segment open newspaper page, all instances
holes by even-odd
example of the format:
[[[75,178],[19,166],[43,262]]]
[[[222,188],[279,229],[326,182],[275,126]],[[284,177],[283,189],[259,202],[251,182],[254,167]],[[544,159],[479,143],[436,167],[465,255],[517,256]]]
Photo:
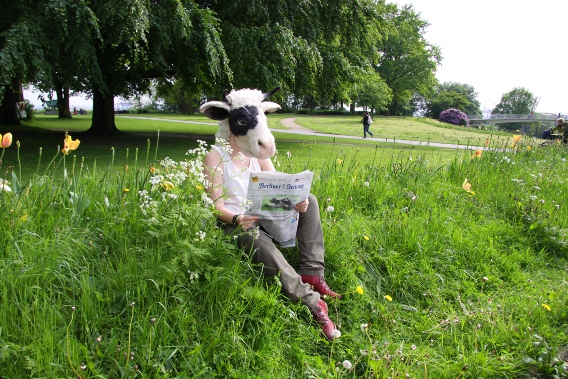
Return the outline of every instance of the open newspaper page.
[[[250,206],[246,214],[258,215],[260,225],[271,235],[275,243],[283,247],[290,247],[295,246],[295,239],[298,223],[299,212],[293,208],[309,197],[314,172],[306,171],[295,174],[289,174],[273,171],[261,171],[259,172],[251,172],[248,187],[247,200]]]

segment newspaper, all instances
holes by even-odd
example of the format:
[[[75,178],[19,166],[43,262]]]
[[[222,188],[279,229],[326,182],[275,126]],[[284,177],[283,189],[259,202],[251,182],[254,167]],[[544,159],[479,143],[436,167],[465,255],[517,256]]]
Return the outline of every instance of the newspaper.
[[[309,197],[314,172],[306,171],[295,174],[290,174],[274,171],[261,171],[259,172],[251,172],[248,186],[247,199],[250,206],[245,214],[255,215],[259,217],[259,223],[266,232],[271,235],[275,243],[283,247],[292,247],[296,244],[295,240],[299,216],[299,212],[293,208]]]

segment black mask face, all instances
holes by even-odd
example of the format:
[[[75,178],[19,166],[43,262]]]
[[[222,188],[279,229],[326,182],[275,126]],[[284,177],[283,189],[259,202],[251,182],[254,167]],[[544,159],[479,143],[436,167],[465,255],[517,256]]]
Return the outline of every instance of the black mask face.
[[[244,107],[236,109],[230,111],[229,120],[229,124],[231,132],[236,136],[242,136],[246,135],[249,130],[253,129],[257,126],[258,122],[258,118],[259,112],[257,107],[253,106],[244,106]]]

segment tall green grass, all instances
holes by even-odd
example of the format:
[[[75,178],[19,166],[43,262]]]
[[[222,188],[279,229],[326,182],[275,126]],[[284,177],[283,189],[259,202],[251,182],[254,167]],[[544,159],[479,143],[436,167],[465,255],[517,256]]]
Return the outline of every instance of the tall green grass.
[[[34,163],[30,178],[21,178],[19,164],[0,167],[8,186],[0,195],[2,249],[0,255],[0,374],[4,378],[38,377],[129,378],[207,378],[211,377],[276,378],[471,378],[566,377],[567,257],[566,148],[528,149],[533,142],[471,156],[472,152],[454,151],[452,161],[433,161],[426,155],[377,146],[363,162],[356,148],[327,144],[325,160],[311,160],[310,147],[291,143],[276,157],[279,170],[293,172],[309,168],[316,173],[312,190],[319,200],[326,242],[326,279],[333,289],[346,295],[343,301],[329,301],[331,317],[343,333],[341,338],[327,343],[305,307],[281,296],[279,282],[262,277],[248,255],[218,229],[212,209],[204,199],[199,163],[207,148],[199,145],[185,158],[169,160],[154,140],[143,149],[134,149],[117,165],[111,150],[108,164],[86,163],[79,156],[86,142],[68,156],[58,154],[50,165],[47,154]],[[286,251],[292,263],[299,259],[296,248]]]

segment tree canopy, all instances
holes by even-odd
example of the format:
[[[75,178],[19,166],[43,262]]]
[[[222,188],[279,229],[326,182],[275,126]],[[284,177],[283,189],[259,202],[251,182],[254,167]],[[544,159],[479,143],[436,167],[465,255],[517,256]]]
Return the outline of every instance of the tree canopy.
[[[453,82],[445,82],[436,86],[435,92],[426,103],[428,117],[438,118],[441,112],[450,108],[455,108],[469,115],[477,115],[481,114],[480,103],[477,99],[477,93],[472,85]]]
[[[55,91],[61,108],[68,110],[68,97],[79,92],[93,98],[92,133],[111,134],[118,132],[114,123],[114,96],[126,98],[147,93],[155,83],[161,94],[190,112],[196,99],[218,98],[225,89],[245,87],[267,89],[282,85],[284,89],[278,95],[283,102],[291,98],[312,108],[354,102],[375,109],[390,109],[394,114],[407,105],[415,93],[432,93],[436,81],[434,75],[441,58],[439,49],[425,41],[424,34],[427,24],[409,5],[399,9],[396,5],[364,0],[279,1],[225,2],[218,0],[157,0],[150,2],[141,0],[81,2],[73,0],[24,0],[9,3],[0,19],[0,63],[4,68],[0,76],[0,93],[6,105],[1,112],[0,122],[11,123],[5,116],[13,110],[20,83],[31,83],[45,91]],[[59,117],[71,117],[63,112]]]
[[[391,89],[393,94],[391,103],[389,107],[389,113],[395,115],[402,113],[401,108],[408,105],[411,101],[415,93],[427,95],[432,92],[436,83],[435,73],[442,58],[440,49],[436,46],[429,43],[424,36],[428,23],[420,18],[419,14],[408,4],[399,9],[396,5],[387,5],[387,17],[391,26],[387,31],[385,38],[378,43],[380,58],[376,67],[377,71]]]
[[[530,91],[522,87],[518,87],[502,95],[500,102],[496,105],[492,111],[492,114],[528,114],[534,111],[538,102],[538,98]]]

